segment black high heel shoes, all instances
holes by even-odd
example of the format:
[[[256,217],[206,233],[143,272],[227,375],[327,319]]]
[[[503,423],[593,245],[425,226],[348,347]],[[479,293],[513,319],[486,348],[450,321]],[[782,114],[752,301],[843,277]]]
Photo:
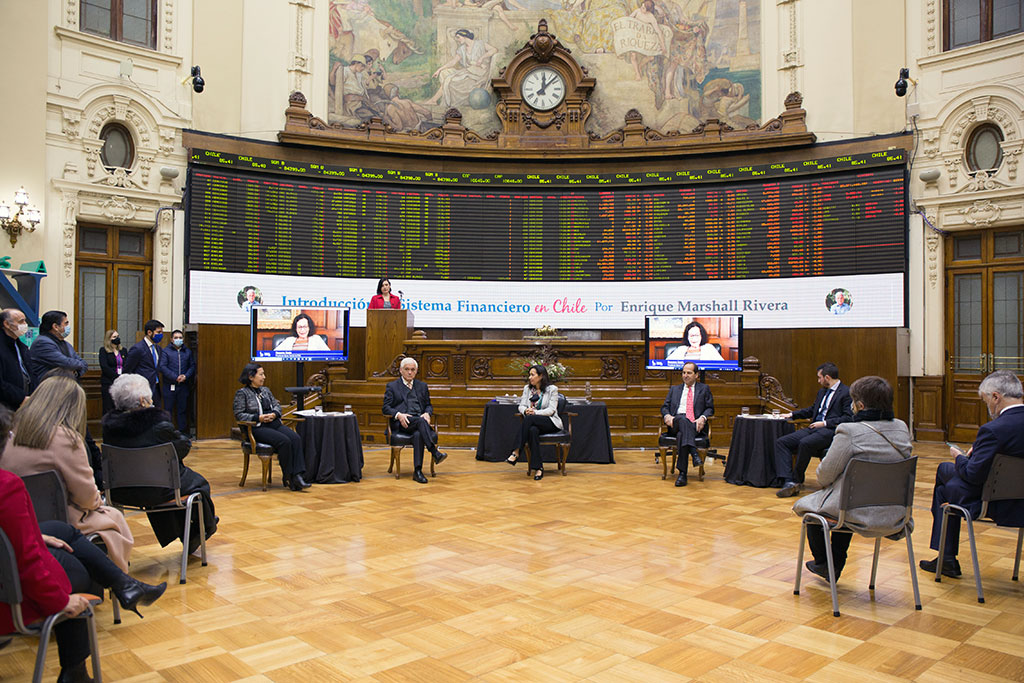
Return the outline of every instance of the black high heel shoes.
[[[112,587],[114,594],[122,608],[134,612],[142,619],[141,613],[137,610],[138,605],[148,606],[162,596],[166,589],[166,582],[156,585],[146,584],[125,574],[124,579],[117,585]]]

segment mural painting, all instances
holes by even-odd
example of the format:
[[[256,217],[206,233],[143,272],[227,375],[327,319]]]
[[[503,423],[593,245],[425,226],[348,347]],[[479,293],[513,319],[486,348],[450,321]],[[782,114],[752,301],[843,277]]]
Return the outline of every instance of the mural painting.
[[[636,107],[649,125],[661,130],[689,130],[711,117],[739,129],[761,120],[760,2],[749,0],[330,0],[330,30],[329,123],[353,126],[375,116],[397,130],[424,130],[442,124],[445,111],[454,106],[462,112],[464,125],[484,134],[499,128],[490,81],[530,37],[542,17],[548,21],[549,29],[597,81],[589,129],[602,135],[622,126],[625,112]]]

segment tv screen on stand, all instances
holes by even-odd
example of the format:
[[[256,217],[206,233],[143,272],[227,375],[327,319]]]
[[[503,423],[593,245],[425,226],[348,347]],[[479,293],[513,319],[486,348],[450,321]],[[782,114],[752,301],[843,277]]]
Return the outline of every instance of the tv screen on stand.
[[[695,362],[700,370],[738,371],[742,369],[742,315],[702,316],[654,315],[646,317],[645,330],[646,369],[681,370],[686,362]]]
[[[251,359],[258,362],[289,361],[347,361],[349,349],[349,308],[253,306],[251,316]]]

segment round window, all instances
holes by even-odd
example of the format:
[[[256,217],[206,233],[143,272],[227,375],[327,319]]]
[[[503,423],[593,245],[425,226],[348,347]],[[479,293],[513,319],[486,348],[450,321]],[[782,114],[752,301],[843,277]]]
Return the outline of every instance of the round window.
[[[1000,144],[1003,140],[1002,130],[996,125],[987,123],[979,126],[972,132],[968,140],[966,150],[966,161],[969,168],[973,171],[994,171],[1000,167],[1002,156],[1002,152]]]
[[[134,147],[131,134],[123,125],[112,123],[107,125],[101,130],[100,137],[104,142],[101,152],[101,160],[106,168],[131,168],[134,158]]]

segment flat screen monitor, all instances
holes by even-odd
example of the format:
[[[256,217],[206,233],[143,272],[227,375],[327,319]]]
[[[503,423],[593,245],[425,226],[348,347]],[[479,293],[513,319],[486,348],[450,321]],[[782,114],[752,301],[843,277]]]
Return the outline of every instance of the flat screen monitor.
[[[645,333],[646,369],[666,369],[681,370],[686,362],[695,362],[700,370],[741,371],[742,349],[742,315],[704,316],[654,315],[646,317]]]
[[[347,361],[349,352],[349,308],[258,306],[251,308],[251,359],[258,362],[279,361]]]

